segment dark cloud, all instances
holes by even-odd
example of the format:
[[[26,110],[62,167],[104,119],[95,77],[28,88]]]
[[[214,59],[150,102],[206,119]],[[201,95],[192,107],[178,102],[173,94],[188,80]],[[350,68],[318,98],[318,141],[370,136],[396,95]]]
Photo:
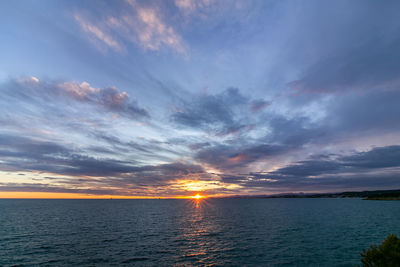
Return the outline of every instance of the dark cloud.
[[[293,118],[289,118],[279,115],[273,115],[268,122],[271,132],[265,138],[273,143],[278,143],[286,146],[293,147],[299,147],[303,145],[308,143],[313,142],[327,135],[327,129],[324,129],[324,127],[317,123],[312,123],[310,118],[299,116]]]
[[[343,175],[337,176],[326,176],[318,178],[298,178],[294,180],[287,179],[277,180],[273,179],[270,175],[264,175],[260,174],[255,176],[250,176],[250,179],[244,180],[237,184],[242,186],[243,190],[248,189],[254,189],[258,192],[271,192],[269,193],[278,192],[340,192],[352,190],[381,189],[391,189],[400,187],[400,182],[398,174],[388,173],[382,173],[378,176],[375,174],[367,173],[355,174],[344,176]]]
[[[0,191],[5,192],[39,192],[62,193],[74,193],[94,195],[120,195],[121,193],[114,189],[88,189],[70,188],[58,186],[53,186],[46,184],[24,183],[0,183]]]
[[[343,166],[339,163],[334,161],[322,160],[309,160],[303,161],[297,163],[280,169],[272,173],[275,178],[280,177],[287,177],[291,176],[302,177],[308,177],[317,176],[322,174],[337,173]]]
[[[231,126],[234,122],[234,113],[233,109],[235,105],[242,105],[248,101],[241,95],[237,89],[231,88],[218,95],[202,95],[197,97],[191,101],[185,103],[182,107],[178,107],[178,110],[172,115],[172,119],[179,124],[190,127],[197,128],[209,127],[213,125],[217,125],[221,127]]]
[[[290,147],[282,145],[262,144],[245,144],[231,145],[223,144],[225,145],[218,144],[199,150],[195,156],[195,158],[201,162],[206,163],[219,169],[226,171],[233,168],[239,168],[244,167],[251,163],[261,159],[265,160],[271,158],[288,151]]]
[[[180,179],[193,177],[198,178],[206,175],[202,167],[198,165],[180,162],[175,162],[163,164],[145,165],[138,164],[135,160],[123,161],[110,158],[97,158],[85,155],[85,151],[74,147],[47,141],[43,141],[34,139],[4,135],[0,135],[0,170],[7,171],[32,171],[50,173],[62,175],[58,183],[78,185],[91,184],[124,188],[128,186],[133,187],[137,185],[148,186],[166,186],[168,182]],[[83,178],[81,177],[101,177],[101,179]]]
[[[5,148],[10,150],[3,150],[2,153],[6,154],[7,152],[11,154],[15,152],[17,156],[20,153],[24,153],[25,155],[32,156],[42,156],[52,154],[63,154],[68,153],[69,150],[63,146],[56,143],[47,141],[31,139],[23,137],[17,136],[12,135],[0,134],[0,148]]]
[[[254,112],[262,110],[268,103],[263,100],[255,100],[251,102],[247,97],[243,96],[237,88],[229,88],[221,93],[213,95],[202,95],[195,97],[189,101],[183,101],[183,104],[177,107],[174,113],[171,115],[172,121],[179,125],[197,129],[211,131],[219,135],[224,135],[236,133],[246,129],[249,130],[251,126],[250,119],[248,112],[250,109]]]
[[[210,143],[206,146],[200,147],[196,152],[195,158],[201,162],[209,164],[222,170],[227,170],[233,168],[242,168],[254,162],[262,160],[267,161],[300,149],[309,144],[314,143],[319,141],[327,135],[326,130],[318,124],[312,123],[307,117],[299,117],[289,118],[279,115],[269,114],[257,125],[268,126],[268,131],[256,138],[250,138],[242,137],[231,139],[218,143]]]
[[[260,111],[264,109],[270,105],[271,105],[271,102],[263,100],[254,100],[250,102],[250,110],[255,113]]]
[[[350,156],[342,157],[339,159],[345,166],[357,168],[373,169],[378,168],[400,167],[400,145],[392,145],[394,146],[378,147],[366,152],[361,152]]]
[[[211,145],[210,142],[198,142],[200,143],[195,143],[189,144],[189,148],[193,150],[197,150],[207,147]]]
[[[321,155],[319,160],[314,157],[312,159],[298,162],[270,172],[249,173],[248,175],[221,175],[223,182],[241,185],[243,188],[247,188],[257,187],[276,190],[336,190],[340,190],[348,188],[367,188],[371,186],[381,187],[400,186],[400,146],[388,146],[384,147],[377,147],[365,152],[360,152],[345,156],[335,155]]]
[[[112,87],[108,88],[101,89],[98,97],[95,97],[96,100],[94,100],[96,103],[107,108],[112,111],[128,115],[135,118],[140,117],[149,117],[148,112],[143,108],[139,107],[135,100],[130,99],[130,98],[126,92],[119,93],[117,88]]]
[[[361,152],[346,156],[339,156],[333,157],[332,155],[328,157],[324,157],[320,160],[315,159],[311,160],[301,161],[270,173],[275,178],[279,177],[282,178],[294,177],[307,178],[329,174],[337,174],[339,175],[345,173],[356,173],[368,171],[375,169],[382,169],[387,168],[400,167],[400,146],[388,146],[384,147],[380,147],[374,148],[366,152]]]

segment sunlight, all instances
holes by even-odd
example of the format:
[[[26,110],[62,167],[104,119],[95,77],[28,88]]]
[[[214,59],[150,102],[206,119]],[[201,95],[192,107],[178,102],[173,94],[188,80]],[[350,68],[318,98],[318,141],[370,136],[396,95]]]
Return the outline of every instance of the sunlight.
[[[195,194],[197,195],[191,196],[191,197],[193,200],[195,204],[195,208],[197,209],[200,208],[200,202],[201,202],[200,200],[205,197],[199,194]]]
[[[181,191],[190,191],[194,193],[208,191],[208,190],[229,189],[233,190],[238,189],[242,187],[241,185],[233,184],[227,184],[217,180],[208,181],[200,180],[196,180],[187,179],[183,180],[178,180],[172,181],[169,183],[169,187],[174,190]]]
[[[191,197],[195,199],[200,199],[204,197],[205,196],[199,195],[201,194],[197,194],[194,196]]]

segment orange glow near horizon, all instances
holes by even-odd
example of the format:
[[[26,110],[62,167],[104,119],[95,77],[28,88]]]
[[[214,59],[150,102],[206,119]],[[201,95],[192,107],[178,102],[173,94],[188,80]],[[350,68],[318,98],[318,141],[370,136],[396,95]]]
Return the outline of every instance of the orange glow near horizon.
[[[199,194],[197,194],[194,196],[137,196],[115,195],[93,195],[74,193],[62,193],[40,192],[0,192],[0,199],[169,199],[173,198],[180,199],[193,199],[197,200],[207,197]]]
[[[151,199],[166,198],[164,197],[160,197],[138,196],[134,196],[112,195],[93,195],[74,193],[63,193],[41,192],[0,192],[0,199],[10,198],[11,199],[19,199],[17,198],[24,199],[112,199]]]

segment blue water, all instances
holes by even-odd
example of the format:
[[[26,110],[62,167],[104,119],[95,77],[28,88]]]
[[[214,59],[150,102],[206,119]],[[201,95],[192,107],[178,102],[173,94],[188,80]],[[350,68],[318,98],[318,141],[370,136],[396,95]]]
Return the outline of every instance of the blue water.
[[[201,201],[198,209],[192,200],[0,200],[0,266],[25,265],[43,265],[56,266],[67,265],[98,266],[121,265],[156,266],[182,265],[269,266],[352,266],[359,263],[359,253],[373,243],[379,243],[390,233],[400,235],[400,201],[368,201],[357,199],[209,199]]]

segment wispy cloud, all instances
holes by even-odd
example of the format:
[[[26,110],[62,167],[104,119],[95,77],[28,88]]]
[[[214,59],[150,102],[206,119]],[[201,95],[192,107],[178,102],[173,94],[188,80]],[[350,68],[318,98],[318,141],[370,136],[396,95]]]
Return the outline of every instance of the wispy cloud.
[[[149,7],[140,7],[134,6],[135,10],[136,8],[137,16],[136,21],[129,17],[125,17],[125,21],[133,28],[136,33],[138,37],[138,41],[141,45],[147,49],[152,50],[158,50],[163,46],[171,48],[181,53],[185,52],[184,44],[180,35],[176,33],[175,29],[171,25],[167,25],[162,19],[162,15],[159,10]]]
[[[91,36],[107,45],[109,47],[117,51],[121,51],[121,46],[119,42],[110,35],[112,34],[107,33],[107,29],[102,26],[99,25],[97,26],[92,23],[86,18],[84,18],[81,14],[75,13],[74,18],[83,30]]]
[[[105,44],[109,47],[117,51],[121,51],[124,43],[135,43],[146,50],[157,51],[163,48],[167,48],[182,54],[186,53],[185,43],[173,24],[169,23],[164,19],[165,15],[157,5],[144,5],[136,1],[125,1],[117,11],[117,15],[104,12],[103,17],[91,20],[77,11],[74,15],[76,21],[84,31]]]
[[[207,13],[211,13],[217,11],[225,11],[233,6],[240,7],[244,1],[241,3],[233,1],[227,0],[175,0],[174,2],[176,6],[181,11],[183,15],[189,18],[196,16],[204,18],[207,18]]]
[[[99,108],[135,119],[147,118],[150,116],[146,109],[142,108],[137,104],[136,100],[131,98],[126,92],[120,92],[116,87],[96,88],[92,87],[88,82],[73,82],[41,81],[35,77],[31,77],[17,80],[14,80],[7,84],[3,84],[4,89],[2,93],[15,98],[19,98],[18,101],[33,100],[40,102],[49,100],[52,102],[72,100],[78,103],[91,105]]]
[[[197,6],[196,2],[198,1],[186,0],[175,0],[175,5],[184,12],[189,13],[193,12],[196,8]],[[199,0],[198,2],[200,2]]]

